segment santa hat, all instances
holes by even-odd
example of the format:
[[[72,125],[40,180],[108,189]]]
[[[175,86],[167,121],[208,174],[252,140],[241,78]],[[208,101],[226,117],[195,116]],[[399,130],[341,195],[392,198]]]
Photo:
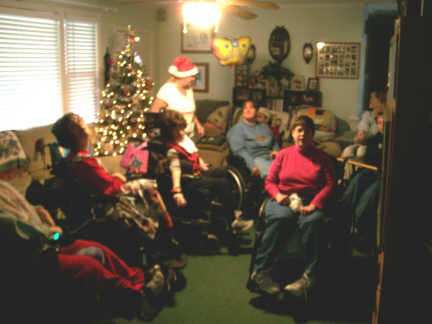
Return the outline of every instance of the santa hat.
[[[175,77],[180,78],[184,78],[190,76],[196,75],[199,72],[197,67],[192,63],[188,57],[184,56],[178,56],[180,57],[176,57],[172,65],[169,67],[168,72]]]

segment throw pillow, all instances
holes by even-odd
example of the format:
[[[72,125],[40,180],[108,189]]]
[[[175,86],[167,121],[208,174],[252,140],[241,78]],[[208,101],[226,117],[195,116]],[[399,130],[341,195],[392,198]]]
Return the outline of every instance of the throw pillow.
[[[290,134],[289,128],[291,117],[290,113],[286,112],[275,111],[271,111],[272,116],[271,117],[271,127],[278,127],[279,132],[281,141],[284,141],[288,139]]]
[[[17,136],[14,131],[5,131],[0,133],[0,179],[8,179],[20,174],[28,169],[29,161]]]
[[[297,116],[306,115],[313,119],[317,131],[328,132],[336,133],[337,124],[337,120],[335,115],[331,112],[325,109],[311,106],[307,107],[300,108],[297,112]]]
[[[231,110],[231,106],[223,106],[216,109],[209,115],[205,124],[206,125],[211,127],[208,128],[216,129],[220,130],[222,135],[225,131],[227,127],[228,115]]]
[[[50,171],[48,168],[52,163],[47,144],[55,142],[55,138],[51,131],[52,125],[37,127],[25,130],[15,131],[30,161],[29,167],[29,171],[34,179],[39,180],[45,179],[50,176]]]

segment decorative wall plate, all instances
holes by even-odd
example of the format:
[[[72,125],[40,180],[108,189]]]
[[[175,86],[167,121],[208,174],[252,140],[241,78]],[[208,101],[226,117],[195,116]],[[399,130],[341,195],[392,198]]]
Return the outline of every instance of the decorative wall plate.
[[[245,63],[250,65],[251,64],[253,63],[256,57],[256,48],[254,44],[251,44],[249,48],[248,52],[246,56],[246,60]]]
[[[275,60],[280,63],[288,56],[290,49],[290,37],[288,32],[284,26],[276,26],[272,32],[269,39],[269,50],[271,57]]]

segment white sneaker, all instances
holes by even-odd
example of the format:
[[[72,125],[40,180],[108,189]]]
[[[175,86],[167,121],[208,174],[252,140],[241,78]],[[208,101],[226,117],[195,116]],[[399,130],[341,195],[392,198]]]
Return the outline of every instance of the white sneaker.
[[[288,292],[297,297],[299,297],[303,296],[306,300],[307,302],[309,292],[314,285],[315,283],[315,277],[305,272],[300,279],[299,279],[292,283],[288,284],[284,287],[284,290]]]
[[[165,283],[165,277],[162,272],[160,266],[156,264],[149,270],[150,274],[152,274],[152,278],[146,285],[147,288],[151,290],[154,295],[154,296],[158,296],[162,293]]]

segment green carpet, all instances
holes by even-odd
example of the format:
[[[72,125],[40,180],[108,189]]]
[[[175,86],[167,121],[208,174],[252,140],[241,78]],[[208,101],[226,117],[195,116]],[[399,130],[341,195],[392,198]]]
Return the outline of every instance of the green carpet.
[[[298,301],[282,296],[275,300],[248,291],[246,287],[250,255],[247,251],[237,256],[230,256],[223,247],[218,255],[202,256],[190,256],[188,265],[183,271],[187,281],[186,287],[175,294],[173,305],[165,307],[152,322],[156,324],[208,324],[261,323],[275,324],[280,323],[289,324],[293,323],[320,324],[342,323],[363,324],[369,323],[371,304],[373,300],[374,289],[365,290],[365,286],[373,287],[373,280],[366,274],[365,269],[371,269],[363,261],[357,260],[335,272],[333,278],[337,277],[338,287],[334,287],[332,279],[325,283],[321,293],[317,293],[315,305],[308,308]],[[130,321],[123,319],[117,319],[112,323],[121,324],[134,324],[143,323],[136,319]],[[248,235],[252,239],[252,230]]]

